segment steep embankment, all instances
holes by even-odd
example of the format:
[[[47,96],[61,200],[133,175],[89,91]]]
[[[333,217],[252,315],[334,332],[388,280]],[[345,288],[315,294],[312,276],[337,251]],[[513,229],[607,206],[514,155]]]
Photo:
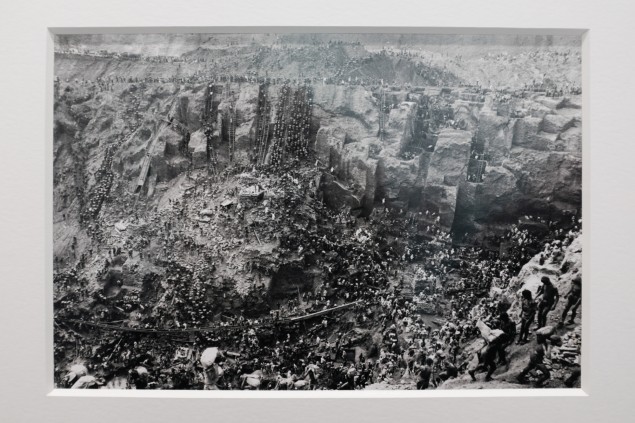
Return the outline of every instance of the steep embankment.
[[[561,315],[566,305],[566,301],[563,297],[569,291],[573,279],[582,273],[582,234],[573,234],[563,242],[571,244],[562,249],[558,241],[546,246],[542,252],[531,259],[511,281],[508,287],[503,289],[493,286],[490,297],[512,304],[508,312],[513,321],[520,322],[520,293],[525,289],[530,290],[535,299],[541,277],[546,276],[550,278],[562,297],[554,311],[549,313],[547,325],[555,328],[555,333],[560,336],[567,351],[554,347],[551,358],[546,360],[547,367],[551,372],[551,378],[544,386],[550,388],[564,387],[564,381],[580,363],[581,333],[580,310],[574,325],[558,326]],[[528,363],[531,349],[535,347],[535,335],[530,335],[531,342],[524,345],[512,345],[508,350],[509,366],[499,366],[493,376],[495,380],[485,383],[483,374],[477,376],[477,381],[473,383],[467,374],[445,382],[439,389],[484,389],[518,388],[529,387],[517,383],[516,377]],[[469,358],[485,344],[481,338],[464,348],[463,354]]]

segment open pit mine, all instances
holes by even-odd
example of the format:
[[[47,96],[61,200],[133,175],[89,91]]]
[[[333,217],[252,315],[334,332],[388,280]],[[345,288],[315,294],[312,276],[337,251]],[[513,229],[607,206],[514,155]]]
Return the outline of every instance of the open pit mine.
[[[386,34],[226,34],[222,35],[147,34],[57,36],[55,48],[53,177],[54,213],[54,382],[59,388],[282,390],[545,388],[579,387],[581,331],[582,113],[579,39],[560,37],[426,36]]]

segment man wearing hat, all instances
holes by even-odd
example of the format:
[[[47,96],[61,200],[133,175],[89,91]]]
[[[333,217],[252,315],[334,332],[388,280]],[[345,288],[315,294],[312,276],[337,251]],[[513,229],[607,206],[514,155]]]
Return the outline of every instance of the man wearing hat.
[[[564,325],[569,310],[571,310],[571,316],[568,324],[574,324],[578,308],[581,302],[581,295],[582,291],[581,286],[582,280],[580,275],[577,275],[572,281],[571,288],[565,296],[567,299],[567,303],[561,317],[560,326]]]
[[[550,311],[554,310],[559,300],[559,293],[556,287],[555,287],[547,276],[543,276],[541,279],[542,284],[537,291],[537,297],[541,295],[543,296],[539,303],[538,312],[538,323],[537,330],[545,326],[546,326],[547,316]]]

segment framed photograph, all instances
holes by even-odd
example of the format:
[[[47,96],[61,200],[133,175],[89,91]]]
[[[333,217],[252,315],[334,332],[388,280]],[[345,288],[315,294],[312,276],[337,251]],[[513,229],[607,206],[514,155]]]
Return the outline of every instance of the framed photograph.
[[[54,40],[53,226],[54,384],[57,389],[313,391],[580,388],[582,369],[582,320],[578,314],[582,300],[582,34],[293,33],[229,33],[56,34]]]
[[[539,0],[495,17],[473,4],[435,5],[439,18],[412,19],[422,5],[403,5],[382,24],[368,12],[386,7],[378,2],[365,3],[365,13],[338,6],[320,11],[334,21],[318,27],[312,19],[277,15],[267,18],[250,5],[224,5],[210,22],[188,21],[187,15],[210,6],[193,4],[183,16],[167,6],[153,9],[150,17],[134,21],[143,5],[122,5],[115,18],[83,7],[43,14],[32,25],[33,49],[43,54],[32,58],[27,74],[41,82],[25,93],[15,86],[18,105],[35,104],[42,114],[8,133],[34,132],[27,145],[9,145],[18,158],[27,147],[44,160],[43,180],[19,182],[25,201],[7,222],[7,266],[19,303],[5,306],[7,334],[21,333],[25,347],[5,349],[13,403],[4,408],[9,421],[139,420],[210,419],[244,420],[253,412],[261,418],[292,420],[415,418],[424,413],[453,421],[488,420],[503,412],[520,413],[516,419],[623,421],[631,412],[625,375],[634,366],[620,357],[628,350],[628,295],[633,290],[619,269],[627,253],[609,229],[632,226],[609,202],[631,200],[620,188],[619,161],[629,158],[624,121],[608,123],[616,106],[599,93],[613,88],[628,66],[613,64],[628,35],[616,35],[617,12],[605,18],[563,2],[546,18]],[[25,173],[31,164],[9,163],[2,171]],[[20,330],[10,322],[26,313]],[[12,60],[7,72],[27,62]],[[24,339],[26,333],[40,334],[36,341]],[[44,226],[27,225],[35,216]],[[616,80],[603,77],[610,67]]]

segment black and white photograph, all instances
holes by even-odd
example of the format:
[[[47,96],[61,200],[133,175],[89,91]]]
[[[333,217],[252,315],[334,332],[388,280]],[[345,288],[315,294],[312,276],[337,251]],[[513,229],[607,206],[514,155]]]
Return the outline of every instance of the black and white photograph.
[[[580,388],[582,373],[582,300],[583,291],[582,140],[582,36],[560,34],[273,32],[251,33],[58,34],[54,36],[52,181],[53,297],[53,357],[55,389],[304,391],[529,389]]]

